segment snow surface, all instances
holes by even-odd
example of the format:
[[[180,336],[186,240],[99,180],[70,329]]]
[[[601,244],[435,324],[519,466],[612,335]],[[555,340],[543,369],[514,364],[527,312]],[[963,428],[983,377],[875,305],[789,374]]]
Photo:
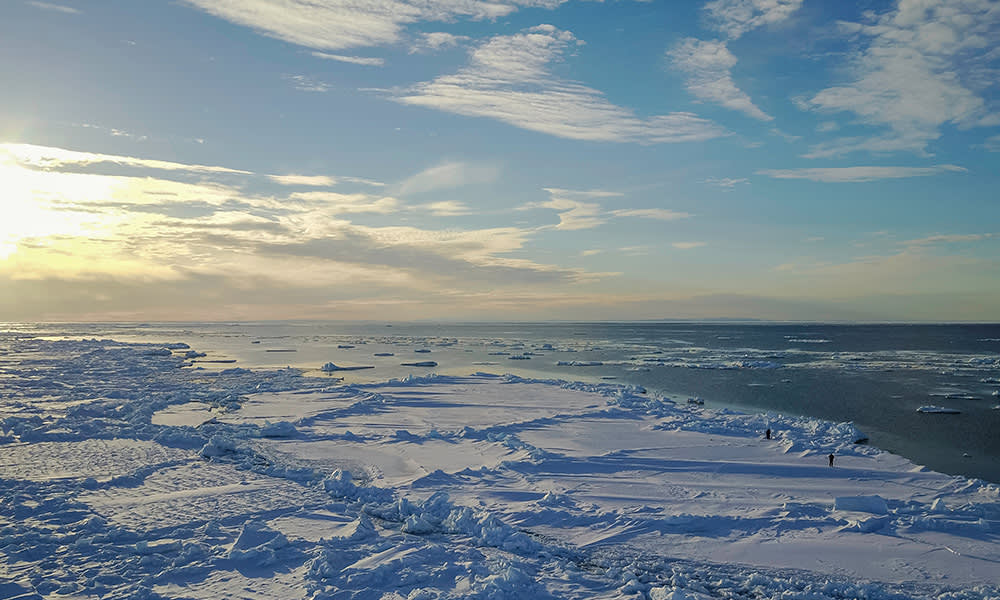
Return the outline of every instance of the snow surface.
[[[393,599],[637,598],[643,600],[729,598],[935,598],[946,600],[1000,597],[1000,490],[995,484],[932,473],[899,457],[854,442],[865,436],[850,424],[776,415],[747,415],[654,397],[637,388],[480,375],[415,377],[374,384],[344,386],[294,370],[202,369],[189,362],[186,344],[125,344],[107,340],[52,341],[0,335],[0,598]]]

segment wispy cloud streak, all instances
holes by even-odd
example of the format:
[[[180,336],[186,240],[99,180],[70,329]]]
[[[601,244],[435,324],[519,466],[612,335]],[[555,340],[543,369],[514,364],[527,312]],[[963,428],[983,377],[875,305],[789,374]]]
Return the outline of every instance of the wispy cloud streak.
[[[396,43],[401,39],[404,28],[415,23],[429,21],[451,21],[461,17],[475,20],[494,19],[508,15],[523,7],[555,8],[564,0],[436,0],[432,2],[417,0],[371,0],[363,2],[348,0],[183,0],[189,4],[222,19],[254,29],[265,35],[305,47],[318,50],[339,50],[357,47],[372,47]]]
[[[548,70],[549,64],[561,59],[578,42],[573,34],[548,25],[541,25],[515,35],[495,37],[471,52],[469,64],[457,73],[414,86],[395,97],[398,102],[426,107],[467,116],[492,118],[521,128],[568,139],[611,142],[636,142],[646,144],[705,140],[727,135],[723,129],[712,122],[690,113],[680,112],[641,118],[628,109],[609,102],[601,92],[578,83],[559,79]]]
[[[965,173],[967,169],[954,165],[946,164],[927,167],[902,167],[864,166],[829,168],[808,168],[779,170],[775,169],[756,171],[756,174],[764,175],[778,179],[802,179],[820,182],[842,183],[847,182],[867,182],[886,179],[895,179],[938,175],[946,173]]]
[[[719,41],[704,41],[693,38],[686,38],[667,53],[674,67],[687,75],[686,89],[699,99],[718,104],[726,108],[744,113],[756,119],[770,122],[774,118],[758,108],[747,94],[738,88],[732,78],[731,69],[737,64],[737,59],[729,50],[725,42]]]

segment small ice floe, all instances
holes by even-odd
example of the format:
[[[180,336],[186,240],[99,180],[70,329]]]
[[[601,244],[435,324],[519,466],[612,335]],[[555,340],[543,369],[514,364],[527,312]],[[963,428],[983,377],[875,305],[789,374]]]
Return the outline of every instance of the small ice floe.
[[[435,367],[439,364],[434,361],[419,361],[417,362],[401,363],[401,366],[422,367]]]
[[[704,401],[702,398],[698,397],[693,397],[695,398],[688,398],[687,401],[688,404],[699,405],[704,405]]]
[[[588,366],[602,366],[604,363],[601,361],[558,361],[556,366],[590,367]]]
[[[959,414],[962,412],[956,409],[934,405],[926,405],[918,408],[917,412],[921,413],[936,414]]]
[[[265,352],[278,353],[290,353],[297,352],[297,350],[295,349],[266,349]]]
[[[341,344],[336,347],[339,349],[350,349],[355,348],[355,346],[350,344]]]
[[[146,356],[150,356],[163,357],[172,355],[172,352],[169,348],[163,347],[149,350],[144,353]]]
[[[414,352],[417,353],[430,353],[431,351],[430,349],[422,348],[418,349],[415,349]]]
[[[380,357],[389,357],[394,356],[394,353],[388,352],[380,352],[378,353],[374,353],[373,356]]]
[[[512,355],[508,357],[508,360],[530,360],[531,358],[532,357],[525,354],[520,354],[522,355]]]
[[[322,366],[320,370],[324,372],[349,371],[356,370],[371,369],[375,366],[339,366],[332,362],[328,362]]]
[[[189,350],[184,354],[184,358],[188,359],[204,357],[206,356],[206,353],[193,350]]]

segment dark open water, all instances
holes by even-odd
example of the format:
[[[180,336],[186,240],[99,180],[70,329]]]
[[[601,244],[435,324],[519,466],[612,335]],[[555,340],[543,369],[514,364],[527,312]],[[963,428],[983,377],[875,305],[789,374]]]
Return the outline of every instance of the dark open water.
[[[1000,408],[1000,397],[992,394],[1000,388],[1000,325],[867,325],[684,323],[400,323],[270,322],[230,324],[98,324],[94,325],[8,324],[0,329],[58,337],[105,337],[126,341],[161,342],[182,341],[210,354],[206,359],[235,359],[241,367],[294,366],[314,371],[329,360],[339,365],[371,365],[375,369],[337,373],[349,382],[379,380],[429,372],[463,374],[481,371],[536,377],[635,384],[679,400],[698,396],[709,406],[737,407],[744,410],[781,412],[856,423],[870,437],[870,443],[938,471],[1000,482]],[[956,415],[917,413],[918,406],[937,405],[962,411]],[[400,362],[437,361],[435,368],[401,367]],[[394,356],[373,356],[390,351]]]

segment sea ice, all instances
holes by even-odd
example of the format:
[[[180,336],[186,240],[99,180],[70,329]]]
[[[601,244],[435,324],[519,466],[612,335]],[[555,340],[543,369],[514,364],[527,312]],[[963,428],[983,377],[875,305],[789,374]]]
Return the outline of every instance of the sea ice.
[[[289,369],[203,371],[188,367],[181,355],[148,355],[160,346],[0,338],[0,343],[41,357],[34,364],[0,363],[6,403],[0,424],[0,597],[67,598],[327,599],[331,598],[431,600],[539,598],[735,599],[806,598],[813,600],[932,598],[943,600],[1000,599],[1000,487],[934,473],[893,455],[853,443],[865,435],[852,425],[779,415],[745,415],[678,403],[634,387],[479,375],[414,377],[377,384],[342,386]],[[179,407],[206,407],[212,417],[194,425],[171,422]],[[825,465],[830,452],[837,453],[837,468]],[[763,440],[763,429],[771,427],[776,440]]]

